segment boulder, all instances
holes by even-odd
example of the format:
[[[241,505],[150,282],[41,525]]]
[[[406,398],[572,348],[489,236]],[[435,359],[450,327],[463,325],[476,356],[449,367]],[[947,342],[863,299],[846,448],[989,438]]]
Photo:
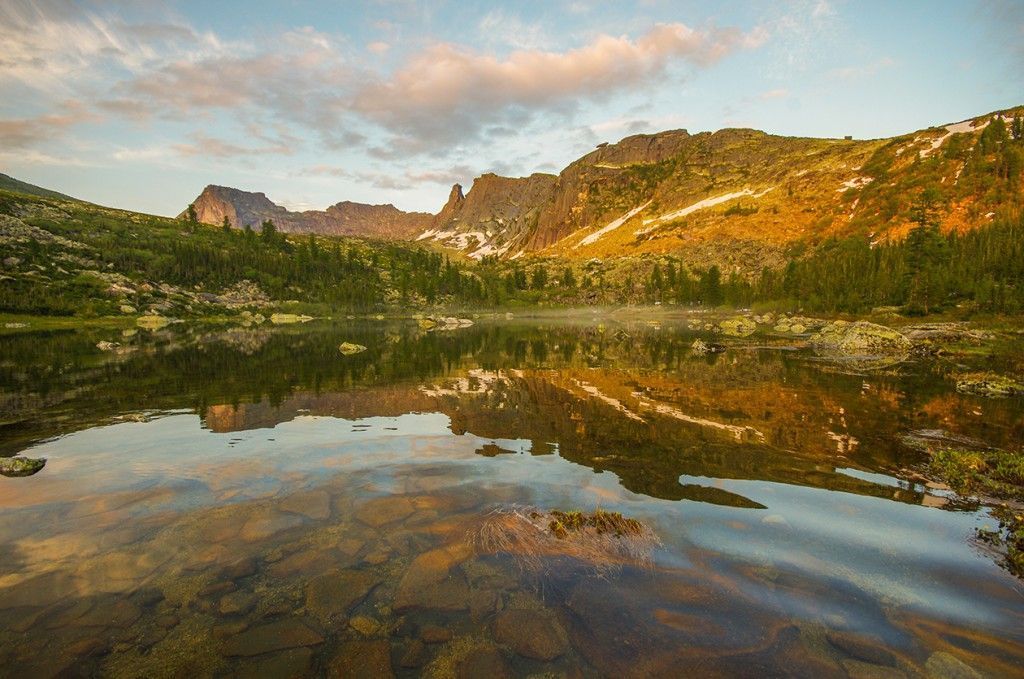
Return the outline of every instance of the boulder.
[[[912,349],[912,343],[908,338],[898,331],[888,327],[864,321],[852,322],[836,321],[826,325],[809,339],[809,344],[816,348],[848,355],[867,355],[906,354]]]
[[[30,476],[38,472],[45,466],[46,460],[41,458],[36,459],[21,457],[0,457],[0,475],[11,477],[23,477]]]
[[[743,316],[725,320],[720,322],[719,327],[722,334],[737,337],[746,337],[754,333],[757,328],[757,324],[751,319]]]

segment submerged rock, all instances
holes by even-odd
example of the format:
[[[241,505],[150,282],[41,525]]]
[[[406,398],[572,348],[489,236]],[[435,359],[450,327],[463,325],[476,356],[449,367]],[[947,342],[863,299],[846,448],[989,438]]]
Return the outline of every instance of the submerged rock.
[[[33,475],[42,469],[46,465],[46,460],[41,458],[37,459],[21,457],[8,457],[4,458],[0,458],[0,475],[11,477],[24,477]]]
[[[1024,395],[1024,383],[1008,377],[989,372],[979,372],[956,375],[956,388],[957,392],[989,397],[1002,397],[1020,395]]]
[[[352,355],[366,351],[367,347],[363,345],[352,343],[346,341],[339,345],[339,351],[344,355]]]
[[[368,571],[340,570],[317,577],[309,582],[306,593],[306,606],[309,611],[321,618],[326,619],[338,614],[346,614],[363,600],[381,581],[380,577]]]
[[[569,645],[568,636],[551,611],[543,610],[512,609],[499,613],[494,622],[494,638],[500,644],[506,645],[521,656],[538,660],[549,661],[559,657],[568,651]]]
[[[337,654],[330,662],[328,669],[328,677],[366,677],[385,678],[394,676],[390,655],[390,643],[386,640],[350,640],[342,643]]]
[[[928,657],[925,666],[928,676],[937,679],[981,679],[982,675],[966,664],[948,652],[938,651]]]
[[[243,631],[227,639],[223,648],[223,654],[229,656],[255,656],[280,650],[318,645],[324,641],[324,637],[300,618],[285,618]]]
[[[828,324],[809,339],[809,344],[816,348],[852,355],[906,354],[912,349],[912,343],[908,338],[898,331],[888,327],[864,321],[855,322],[836,321]]]

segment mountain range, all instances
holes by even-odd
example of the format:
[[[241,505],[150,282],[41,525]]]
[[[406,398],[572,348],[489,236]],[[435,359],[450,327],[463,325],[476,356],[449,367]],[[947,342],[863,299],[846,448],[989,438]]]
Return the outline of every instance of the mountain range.
[[[1022,193],[1019,172],[1009,196],[978,175],[986,161],[976,150],[993,120],[1004,136],[1024,110],[1023,106],[885,139],[867,140],[784,137],[749,129],[730,129],[692,134],[684,130],[629,136],[614,144],[603,143],[555,175],[539,173],[514,179],[489,173],[477,177],[468,192],[454,184],[446,203],[436,215],[403,212],[392,205],[367,205],[345,201],[322,211],[292,212],[269,201],[265,194],[209,185],[193,203],[201,222],[219,224],[226,216],[234,226],[257,225],[268,218],[286,232],[355,235],[389,239],[431,241],[476,259],[491,255],[510,260],[527,254],[582,259],[629,254],[673,254],[690,263],[714,262],[743,270],[781,264],[789,254],[834,237],[861,236],[873,242],[902,237],[911,229],[922,189],[933,186],[930,210],[943,231],[965,231],[985,224]]]

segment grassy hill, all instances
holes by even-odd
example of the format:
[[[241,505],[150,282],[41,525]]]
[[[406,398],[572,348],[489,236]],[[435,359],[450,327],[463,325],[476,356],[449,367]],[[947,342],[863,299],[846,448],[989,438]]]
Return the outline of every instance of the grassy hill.
[[[0,173],[0,190],[30,195],[59,199],[69,201],[76,201],[76,199],[61,193],[33,185],[16,179],[6,174]]]

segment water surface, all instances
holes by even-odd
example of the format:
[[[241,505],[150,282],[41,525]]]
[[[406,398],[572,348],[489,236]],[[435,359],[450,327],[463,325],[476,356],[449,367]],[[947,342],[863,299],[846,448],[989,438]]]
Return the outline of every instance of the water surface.
[[[101,332],[33,333],[0,338],[0,454],[47,458],[45,470],[29,478],[0,478],[0,674],[7,676],[419,676],[660,676],[699,675],[920,676],[970,668],[994,676],[1020,675],[1024,656],[1023,588],[973,538],[976,528],[996,524],[986,513],[909,479],[923,455],[900,441],[909,432],[936,428],[1010,448],[1024,438],[1021,400],[988,400],[956,394],[943,363],[928,360],[857,371],[767,337],[734,343],[725,354],[702,358],[688,350],[696,334],[668,320],[659,323],[483,321],[452,333],[424,333],[410,323],[357,322],[296,327],[217,330],[176,327],[119,336]],[[550,554],[541,570],[524,569],[511,555],[478,553],[467,542],[496,508],[614,510],[650,524],[661,541],[650,564],[626,563],[600,574],[590,564]],[[367,345],[367,352],[345,357],[336,348],[344,340]],[[102,339],[120,342],[110,353],[94,347]]]

